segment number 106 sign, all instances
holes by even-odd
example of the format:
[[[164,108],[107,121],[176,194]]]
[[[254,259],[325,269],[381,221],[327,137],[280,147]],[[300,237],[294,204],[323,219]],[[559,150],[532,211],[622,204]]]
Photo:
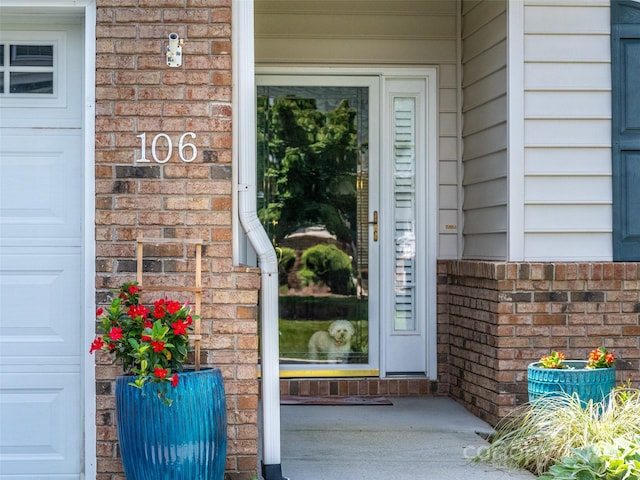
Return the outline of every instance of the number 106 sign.
[[[151,157],[156,163],[163,164],[169,161],[173,154],[173,150],[174,146],[170,136],[165,133],[159,133],[152,140],[150,152]],[[197,147],[188,140],[196,138],[196,134],[192,132],[185,132],[180,136],[177,147],[179,157],[183,162],[190,163],[197,157]],[[141,139],[140,157],[135,159],[135,163],[150,163],[151,161],[147,156],[146,133],[144,133],[136,136]],[[162,157],[158,156],[158,151],[164,152]]]

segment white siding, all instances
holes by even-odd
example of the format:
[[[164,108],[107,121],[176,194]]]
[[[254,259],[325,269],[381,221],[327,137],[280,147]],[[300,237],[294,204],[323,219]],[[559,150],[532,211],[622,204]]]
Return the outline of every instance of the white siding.
[[[507,259],[507,202],[508,198],[507,179],[507,30],[506,0],[484,0],[480,1],[463,1],[462,8],[463,127],[464,201],[464,258]]]
[[[256,29],[255,55],[257,65],[338,65],[439,66],[439,172],[428,172],[439,177],[439,258],[457,258],[457,214],[458,210],[457,177],[458,144],[457,105],[457,2],[450,0],[433,1],[397,0],[324,0],[320,1],[298,0],[255,0]],[[477,69],[482,70],[482,65],[478,62]]]
[[[611,98],[609,0],[570,1],[557,1],[526,0],[524,11],[524,260],[612,260],[611,228]],[[510,160],[518,163],[519,157]]]

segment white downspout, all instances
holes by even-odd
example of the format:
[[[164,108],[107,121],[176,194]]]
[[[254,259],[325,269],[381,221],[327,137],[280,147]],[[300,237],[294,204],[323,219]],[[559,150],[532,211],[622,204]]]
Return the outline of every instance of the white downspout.
[[[256,126],[254,30],[254,10],[253,0],[233,0],[232,5],[233,90],[233,127],[238,189],[237,194],[238,215],[241,225],[257,255],[261,271],[260,316],[262,324],[261,335],[262,429],[262,474],[265,480],[284,480],[281,473],[281,462],[278,319],[278,263],[274,249],[257,216],[256,207]]]

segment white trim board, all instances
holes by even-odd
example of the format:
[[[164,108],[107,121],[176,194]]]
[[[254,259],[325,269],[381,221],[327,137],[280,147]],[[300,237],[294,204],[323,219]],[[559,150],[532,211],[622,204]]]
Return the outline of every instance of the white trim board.
[[[524,6],[522,2],[507,2],[508,24],[508,54],[507,65],[508,85],[507,89],[508,105],[508,136],[507,141],[508,169],[508,224],[507,257],[509,261],[523,261],[525,252],[524,219],[524,72]]]

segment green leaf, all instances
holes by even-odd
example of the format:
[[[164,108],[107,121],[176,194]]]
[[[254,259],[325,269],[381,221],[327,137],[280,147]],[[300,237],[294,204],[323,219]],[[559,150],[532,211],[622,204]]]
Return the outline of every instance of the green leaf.
[[[154,322],[152,330],[152,335],[153,340],[164,340],[166,336],[169,331],[169,326],[163,326],[163,322],[159,319]]]
[[[142,389],[147,379],[147,377],[143,376],[137,376],[134,382],[130,382],[129,385]]]

